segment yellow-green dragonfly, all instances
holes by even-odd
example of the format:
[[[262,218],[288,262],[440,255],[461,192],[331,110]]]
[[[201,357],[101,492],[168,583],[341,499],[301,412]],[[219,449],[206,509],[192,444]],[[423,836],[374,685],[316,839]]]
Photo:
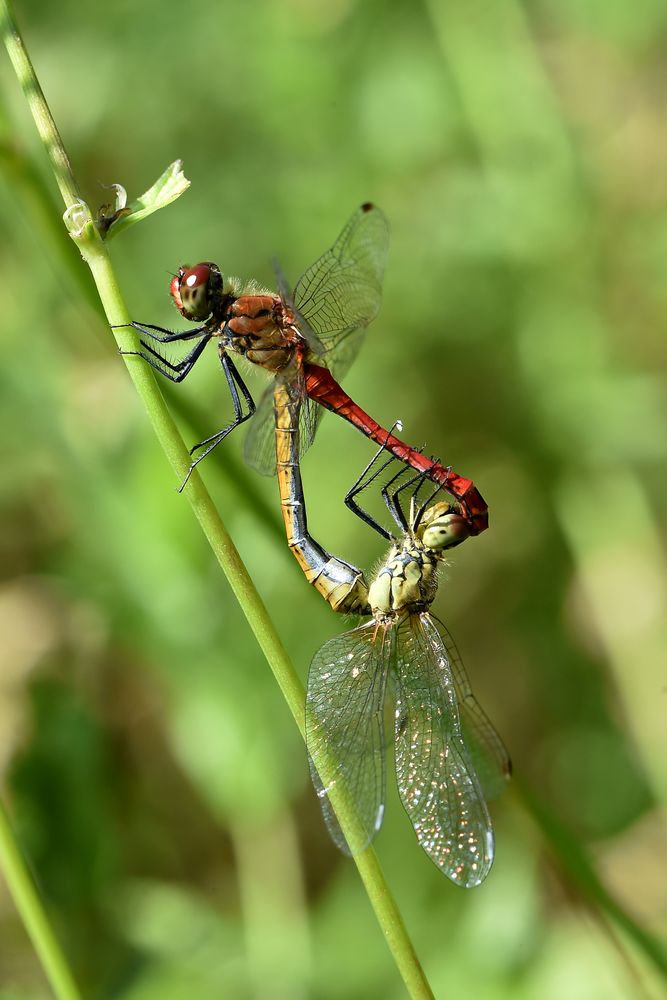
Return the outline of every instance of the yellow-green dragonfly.
[[[391,550],[369,587],[361,570],[329,554],[309,535],[298,458],[298,413],[285,389],[275,391],[277,457],[282,508],[290,546],[308,578],[337,612],[370,615],[372,620],[325,643],[314,655],[309,671],[306,707],[306,735],[312,778],[330,834],[341,851],[353,855],[365,849],[379,831],[384,817],[386,776],[385,703],[390,692],[394,700],[394,746],[398,791],[422,848],[448,878],[462,887],[475,887],[486,878],[494,857],[494,834],[486,799],[499,794],[509,778],[512,766],[503,742],[473,695],[461,658],[448,630],[429,610],[438,590],[437,573],[447,551],[470,535],[470,529],[455,503],[418,499],[427,479],[403,468],[382,487],[382,496],[400,533],[394,537],[357,504],[359,494],[380,478],[394,458],[381,462],[382,447],[348,494],[345,502],[392,540]],[[344,836],[329,797],[335,788],[341,788],[359,817],[353,835]],[[331,763],[324,786],[313,761],[326,756]]]

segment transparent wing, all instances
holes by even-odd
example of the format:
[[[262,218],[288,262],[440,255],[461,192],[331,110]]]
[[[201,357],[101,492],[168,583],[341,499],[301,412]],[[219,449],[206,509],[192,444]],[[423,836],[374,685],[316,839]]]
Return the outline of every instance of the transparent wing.
[[[446,650],[450,665],[458,702],[462,734],[487,801],[498,797],[505,789],[512,773],[512,766],[510,757],[501,738],[474,696],[459,652],[452,636],[444,624],[436,616],[430,616],[433,623],[439,633]]]
[[[384,662],[384,634],[381,629],[376,639],[377,625],[371,622],[327,642],[314,656],[309,672],[306,705],[306,740],[312,779],[330,835],[338,847],[347,854],[355,854],[365,849],[372,840],[382,824],[385,798],[385,767],[383,713],[386,679],[386,666]],[[334,789],[356,814],[349,840],[343,835],[329,797]],[[321,777],[313,762],[318,763],[322,771]]]
[[[265,391],[250,422],[244,445],[244,456],[247,463],[262,475],[273,475],[276,471],[274,395],[274,382]],[[289,388],[300,398],[299,413],[299,458],[310,447],[324,409],[306,395],[301,374],[297,373]]]
[[[263,475],[270,475],[275,473],[276,469],[275,439],[275,430],[273,400],[273,382],[265,390],[249,423],[244,445],[244,456],[247,463]]]
[[[286,278],[278,259],[274,257],[273,262],[273,266],[279,293],[282,299],[288,306],[293,313],[300,331],[307,343],[311,351],[318,356],[322,356],[325,352],[325,348],[310,326],[306,319],[296,306]]]
[[[490,870],[494,853],[494,838],[492,824],[479,782],[462,736],[452,671],[442,639],[427,614],[409,616],[396,627],[393,659],[396,681],[396,771],[399,793],[421,846],[444,874],[459,886],[472,887],[482,882]]]
[[[307,270],[298,281],[292,297],[280,266],[274,262],[278,284],[283,299],[294,306],[297,321],[313,352],[322,357],[336,378],[343,377],[358,352],[364,327],[374,318],[380,307],[382,281],[388,245],[389,229],[385,216],[377,207],[367,204],[359,208],[348,222],[332,247]],[[251,421],[245,443],[245,460],[260,473],[268,475],[275,473],[273,394],[270,388],[264,394]],[[310,445],[322,415],[322,409],[307,397],[300,373],[295,373],[292,383],[301,396],[299,455],[303,454]]]
[[[325,349],[324,360],[337,379],[343,376],[356,356],[362,339],[363,330],[377,315],[381,303],[382,283],[389,241],[389,226],[386,218],[378,207],[365,203],[354,213],[331,248],[306,270],[295,286],[293,299],[295,305]]]

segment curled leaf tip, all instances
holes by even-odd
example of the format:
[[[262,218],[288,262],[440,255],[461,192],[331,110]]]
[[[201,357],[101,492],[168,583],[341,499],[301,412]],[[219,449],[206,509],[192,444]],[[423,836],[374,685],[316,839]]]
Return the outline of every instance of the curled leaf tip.
[[[179,159],[170,164],[162,174],[146,192],[128,204],[125,190],[121,185],[115,184],[111,186],[116,192],[116,206],[103,206],[97,219],[104,236],[109,238],[133,224],[147,217],[154,212],[169,205],[188,189],[190,182],[184,175],[182,161]]]
[[[97,224],[101,234],[104,235],[117,219],[123,215],[127,215],[130,211],[127,207],[127,193],[124,187],[119,184],[115,183],[110,185],[101,185],[105,188],[114,192],[114,197],[113,202],[100,206],[97,213]]]

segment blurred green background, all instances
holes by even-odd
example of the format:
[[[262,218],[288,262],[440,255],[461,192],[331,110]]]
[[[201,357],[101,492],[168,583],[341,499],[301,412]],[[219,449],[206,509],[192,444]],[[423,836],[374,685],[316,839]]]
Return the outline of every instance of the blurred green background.
[[[402,417],[405,435],[476,480],[491,509],[491,530],[455,552],[435,608],[456,635],[475,690],[509,745],[517,774],[515,790],[494,806],[498,857],[485,885],[466,893],[449,884],[420,851],[393,788],[377,851],[437,997],[603,1000],[661,995],[665,980],[638,941],[641,929],[660,938],[667,926],[665,604],[667,230],[666,5],[658,0],[427,1],[423,4],[295,0],[167,6],[154,0],[97,5],[41,0],[15,11],[86,198],[95,206],[109,195],[99,185],[121,182],[133,198],[180,156],[193,187],[179,202],[115,240],[110,251],[133,317],[176,327],[167,277],[181,262],[213,258],[225,270],[270,283],[274,253],[292,281],[331,242],[357,204],[372,198],[393,224],[383,309],[345,385],[385,425]],[[62,207],[8,60],[1,58],[0,179],[2,502],[0,762],[14,821],[87,998],[399,998],[405,993],[353,867],[329,842],[309,783],[304,750],[278,689],[148,427],[100,312],[88,275],[60,226]],[[345,627],[306,585],[280,536],[276,483],[243,469],[241,431],[205,462],[204,476],[304,680],[313,651]],[[327,415],[303,469],[313,534],[339,555],[370,568],[383,552],[380,543],[340,502],[373,449],[347,425]],[[212,348],[183,387],[164,387],[190,444],[224,425],[231,408]],[[0,997],[34,1000],[50,995],[10,898],[0,885]],[[591,896],[582,849],[635,932],[634,941]],[[516,788],[529,789],[545,813],[539,823]]]

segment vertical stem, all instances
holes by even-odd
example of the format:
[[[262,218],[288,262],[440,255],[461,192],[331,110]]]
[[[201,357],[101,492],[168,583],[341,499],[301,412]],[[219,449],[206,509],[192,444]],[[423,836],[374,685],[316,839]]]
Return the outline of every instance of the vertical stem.
[[[8,0],[0,0],[0,31],[17,76],[35,120],[38,131],[53,165],[55,177],[67,208],[80,198],[71,165],[55,123],[35,73],[17,26]]]
[[[13,899],[54,993],[59,1000],[81,1000],[81,996],[75,983],[63,953],[54,934],[32,878],[15,839],[4,803],[0,800],[0,864]]]

